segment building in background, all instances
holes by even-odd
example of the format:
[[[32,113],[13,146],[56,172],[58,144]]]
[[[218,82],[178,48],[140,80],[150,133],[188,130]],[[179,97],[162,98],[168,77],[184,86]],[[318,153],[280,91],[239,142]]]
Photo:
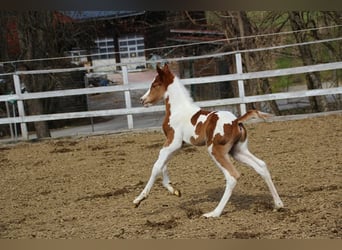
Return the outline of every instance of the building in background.
[[[110,71],[120,69],[117,64],[122,63],[127,64],[129,70],[133,70],[146,68],[145,43],[146,27],[144,27],[142,20],[146,18],[146,11],[66,11],[62,14],[69,16],[77,23],[89,23],[89,25],[95,25],[97,34],[93,44],[94,44],[90,51],[87,51],[82,48],[76,48],[66,53],[74,58],[72,58],[73,63],[79,64],[83,64],[87,61],[91,61],[91,64],[94,68],[93,72]]]

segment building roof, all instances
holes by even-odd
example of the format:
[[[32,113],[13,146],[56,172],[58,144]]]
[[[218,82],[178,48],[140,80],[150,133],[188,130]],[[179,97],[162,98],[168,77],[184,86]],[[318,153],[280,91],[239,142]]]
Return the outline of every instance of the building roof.
[[[202,42],[208,42],[212,41],[216,44],[222,45],[223,42],[224,44],[224,39],[226,38],[223,32],[215,30],[206,30],[186,29],[171,29],[170,32],[174,35],[172,36],[167,38],[167,40],[179,42],[191,43]]]
[[[75,20],[81,21],[100,20],[108,20],[127,17],[140,15],[145,14],[145,11],[62,11],[63,14],[70,17]]]

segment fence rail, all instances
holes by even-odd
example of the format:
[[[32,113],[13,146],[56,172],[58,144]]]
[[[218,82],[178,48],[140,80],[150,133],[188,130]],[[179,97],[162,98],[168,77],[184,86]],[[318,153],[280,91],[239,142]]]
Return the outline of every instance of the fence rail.
[[[197,78],[181,79],[181,82],[185,85],[190,85],[228,81],[246,80],[251,79],[274,77],[305,73],[319,71],[334,70],[342,68],[342,62],[332,62],[334,63],[329,63],[298,67],[264,71],[245,73],[229,74],[216,76],[198,77]],[[0,95],[0,101],[23,100],[57,97],[80,95],[89,94],[104,93],[122,91],[130,91],[134,90],[147,89],[150,84],[149,82],[141,83],[129,84],[113,86],[98,87],[74,89],[53,91],[49,91],[33,93],[23,93],[7,95]],[[56,71],[49,70],[48,73],[64,72],[60,70]],[[22,72],[16,72],[17,76]],[[21,71],[27,74],[29,72]],[[42,71],[40,72],[44,73],[46,72]]]
[[[133,128],[133,114],[151,113],[164,110],[164,106],[155,106],[148,109],[141,107],[132,107],[130,92],[134,90],[147,89],[151,83],[146,82],[130,84],[128,80],[128,72],[126,66],[122,66],[123,81],[123,85],[64,90],[29,93],[21,93],[19,75],[24,74],[43,74],[61,72],[70,72],[74,70],[86,70],[85,68],[65,69],[15,72],[13,76],[16,93],[11,95],[0,95],[0,102],[17,101],[19,117],[0,118],[0,124],[20,123],[22,137],[28,140],[28,135],[26,123],[33,122],[92,117],[105,116],[126,115],[129,130]],[[233,74],[195,78],[181,79],[181,82],[186,85],[190,85],[228,81],[238,81],[239,97],[226,99],[215,100],[196,102],[200,107],[210,107],[239,104],[241,113],[246,113],[246,103],[296,98],[315,96],[342,94],[342,87],[331,88],[269,94],[254,96],[245,96],[243,81],[250,79],[274,77],[305,73],[319,71],[342,69],[342,62],[337,62],[298,67],[245,73],[242,72],[242,67],[241,54],[236,52],[235,57],[237,68],[237,73]],[[108,93],[110,92],[124,92],[126,108],[105,110],[78,112],[62,113],[25,116],[24,101],[34,99],[94,94],[99,93]]]

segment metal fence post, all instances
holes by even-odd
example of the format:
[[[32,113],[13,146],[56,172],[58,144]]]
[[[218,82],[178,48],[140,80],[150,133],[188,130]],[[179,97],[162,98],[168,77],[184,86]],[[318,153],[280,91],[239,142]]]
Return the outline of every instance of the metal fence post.
[[[127,90],[125,92],[124,90],[125,100],[126,108],[128,109],[132,107],[131,100],[130,92],[131,91]],[[124,85],[128,85],[128,71],[127,66],[122,66],[123,79],[123,83]],[[128,129],[133,129],[133,116],[132,114],[129,114],[127,115]]]
[[[20,97],[21,96],[21,92],[20,79],[17,73],[13,75],[15,91],[16,95]],[[23,121],[25,116],[24,103],[21,99],[17,100],[18,110],[19,116]],[[28,140],[29,139],[28,136],[27,126],[25,122],[21,122],[20,124],[22,137],[24,140]]]
[[[242,115],[246,113],[246,104],[244,103],[245,92],[244,88],[244,84],[243,80],[238,80],[238,87],[239,97],[243,99],[242,100],[243,103],[240,104],[240,115]],[[243,72],[242,66],[242,62],[241,53],[236,53],[235,56],[236,62],[237,74],[242,74]]]

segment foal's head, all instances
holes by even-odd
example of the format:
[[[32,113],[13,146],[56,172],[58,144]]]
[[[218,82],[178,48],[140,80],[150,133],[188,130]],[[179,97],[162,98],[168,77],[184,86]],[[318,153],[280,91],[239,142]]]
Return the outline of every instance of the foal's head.
[[[169,69],[167,64],[166,63],[162,69],[158,65],[157,68],[157,73],[158,73],[151,85],[150,89],[140,98],[142,104],[146,107],[147,107],[156,103],[162,99],[163,99],[169,85],[173,82],[174,76]]]

